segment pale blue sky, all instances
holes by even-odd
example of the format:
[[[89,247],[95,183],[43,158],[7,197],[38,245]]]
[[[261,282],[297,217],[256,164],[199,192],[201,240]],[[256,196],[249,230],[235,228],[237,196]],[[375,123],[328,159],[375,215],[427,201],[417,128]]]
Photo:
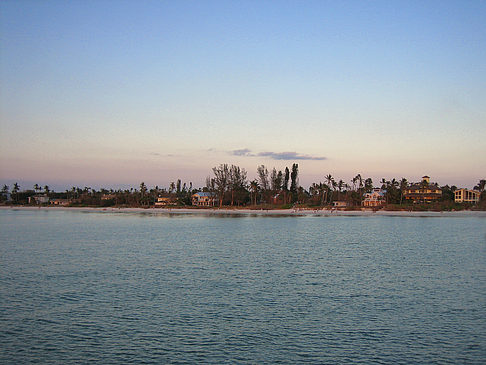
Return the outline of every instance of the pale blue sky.
[[[302,186],[323,180],[328,173],[348,181],[358,173],[375,179],[405,177],[413,182],[427,173],[433,181],[471,187],[486,174],[486,1],[106,1],[4,1],[0,3],[0,183],[18,181],[26,188],[35,182],[61,188],[76,184],[91,187],[146,184],[164,186],[179,177],[200,187],[213,166],[223,163],[237,164],[247,169],[251,178],[259,164],[280,168],[299,162]],[[293,152],[286,161],[283,152]],[[247,149],[247,154],[231,152]]]

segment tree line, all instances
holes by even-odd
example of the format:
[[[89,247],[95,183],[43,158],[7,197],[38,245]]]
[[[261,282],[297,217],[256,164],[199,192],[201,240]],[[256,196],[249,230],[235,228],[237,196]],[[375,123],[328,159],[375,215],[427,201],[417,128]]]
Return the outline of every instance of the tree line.
[[[247,170],[235,165],[221,164],[212,168],[212,174],[206,178],[206,185],[201,188],[194,188],[192,182],[187,183],[179,179],[170,183],[167,189],[156,186],[150,188],[142,181],[138,188],[122,189],[108,189],[102,188],[98,190],[86,186],[82,188],[74,186],[62,192],[54,192],[46,185],[35,184],[33,188],[21,191],[18,183],[14,183],[11,190],[8,185],[4,185],[0,193],[0,200],[5,203],[8,199],[12,204],[26,204],[29,197],[42,194],[53,199],[67,199],[71,205],[92,206],[135,206],[146,207],[153,206],[159,197],[169,197],[175,205],[188,206],[192,204],[192,195],[197,192],[209,192],[216,198],[219,206],[256,206],[261,205],[287,207],[295,205],[306,205],[312,207],[331,205],[333,201],[345,201],[348,206],[361,206],[364,194],[372,191],[374,186],[372,179],[358,174],[349,181],[338,179],[329,174],[324,176],[323,181],[313,182],[307,190],[299,184],[299,166],[294,162],[290,167],[280,170],[262,165],[257,166],[255,179],[249,181]],[[381,178],[378,186],[383,189],[386,205],[405,205],[404,192],[411,185],[406,178],[396,179]],[[455,186],[444,185],[440,188],[442,192],[441,202],[454,201]],[[473,189],[482,192],[481,200],[486,201],[485,192],[486,179],[481,179]]]

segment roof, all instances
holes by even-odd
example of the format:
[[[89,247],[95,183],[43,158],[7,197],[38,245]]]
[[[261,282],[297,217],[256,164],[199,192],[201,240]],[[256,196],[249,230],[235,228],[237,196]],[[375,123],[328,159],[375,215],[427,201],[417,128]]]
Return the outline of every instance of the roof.
[[[198,195],[202,197],[206,196],[209,197],[213,197],[214,195],[213,193],[209,192],[199,192],[192,195]]]
[[[364,196],[370,196],[377,195],[383,197],[385,196],[386,191],[379,190],[381,191],[374,190],[374,191],[369,193],[365,193]]]
[[[481,192],[473,189],[461,188],[460,189],[456,189],[455,192],[458,191],[466,191],[474,193],[481,194]]]

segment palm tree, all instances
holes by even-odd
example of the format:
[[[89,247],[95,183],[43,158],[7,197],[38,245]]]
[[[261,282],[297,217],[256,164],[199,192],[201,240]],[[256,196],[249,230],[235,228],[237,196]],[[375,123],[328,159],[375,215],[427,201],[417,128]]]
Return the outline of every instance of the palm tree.
[[[332,186],[332,192],[333,194],[336,190],[337,185],[338,185],[334,179],[333,178],[331,182]]]
[[[141,182],[140,187],[141,197],[140,201],[144,206],[145,200],[145,195],[147,191],[147,188],[144,182]]]
[[[357,192],[358,204],[361,205],[361,204],[363,193],[364,184],[363,186],[363,180],[362,176],[358,173],[355,178],[357,183]]]
[[[366,178],[364,184],[364,188],[366,192],[371,192],[373,189],[373,182],[371,178]]]
[[[258,184],[257,180],[254,180],[250,182],[250,187],[252,195],[253,201],[253,205],[256,205],[256,201],[258,190]]]
[[[344,182],[341,178],[337,184],[339,190],[338,199],[339,201],[341,198],[341,193],[344,186]]]
[[[334,184],[334,180],[331,174],[328,174],[325,178],[327,182],[328,194],[328,198],[330,201],[332,197],[331,190],[331,186],[335,185]]]
[[[481,179],[478,184],[474,187],[474,189],[479,191],[481,192],[485,190],[486,184],[486,179]]]
[[[49,186],[45,185],[44,188],[46,195],[49,196],[50,189]]]
[[[7,201],[8,196],[9,186],[5,184],[3,187],[1,192],[2,194],[5,198]]]
[[[12,193],[15,197],[15,200],[17,203],[18,199],[18,192],[20,188],[17,182],[13,185]]]
[[[401,194],[400,199],[400,205],[402,204],[404,191],[408,186],[408,182],[406,178],[402,178],[400,181],[400,190]]]

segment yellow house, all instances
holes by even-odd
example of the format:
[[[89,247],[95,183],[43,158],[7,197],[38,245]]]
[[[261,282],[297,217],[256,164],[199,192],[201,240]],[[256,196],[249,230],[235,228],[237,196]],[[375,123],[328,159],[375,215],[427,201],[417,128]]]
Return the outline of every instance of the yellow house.
[[[457,203],[469,202],[470,203],[477,203],[479,202],[481,193],[479,191],[466,189],[459,189],[454,192],[454,201]]]
[[[430,176],[423,176],[421,182],[413,184],[404,190],[403,196],[406,200],[410,200],[414,202],[430,202],[438,200],[442,197],[442,191],[437,184],[430,184]]]
[[[177,205],[177,200],[176,198],[168,197],[158,197],[156,203],[155,201],[155,206],[160,207],[162,206]]]
[[[69,205],[70,201],[67,199],[52,199],[48,202],[52,205],[65,206]]]
[[[192,195],[192,204],[196,206],[213,206],[217,203],[217,199],[213,193],[207,192],[199,192]]]

